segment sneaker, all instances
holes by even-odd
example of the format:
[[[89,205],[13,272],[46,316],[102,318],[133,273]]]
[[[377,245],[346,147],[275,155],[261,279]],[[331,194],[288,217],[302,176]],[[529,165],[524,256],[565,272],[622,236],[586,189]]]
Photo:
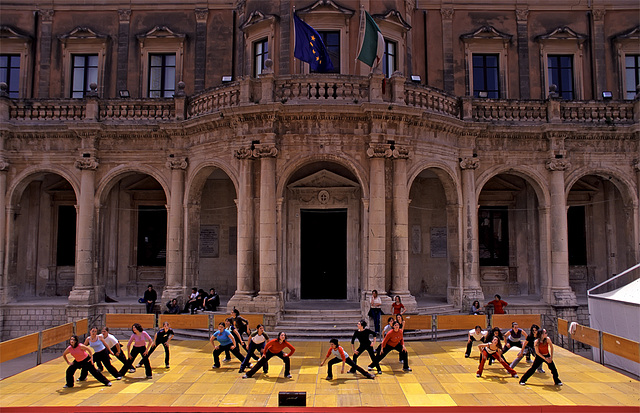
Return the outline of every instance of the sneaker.
[[[331,380],[334,378],[332,376],[328,376],[327,375],[326,380]]]
[[[215,364],[211,367],[215,369],[217,368],[220,368],[220,365],[215,365]]]
[[[382,373],[381,369],[380,371],[379,369],[377,372],[378,375],[381,375]]]
[[[481,374],[477,373],[476,376],[477,377],[481,377]]]
[[[240,368],[238,372],[239,373],[244,373],[245,371],[245,369],[244,368]]]
[[[122,380],[123,377],[122,376],[118,376],[117,378],[116,376],[116,380]]]
[[[136,367],[137,368],[141,368],[142,367],[142,363],[141,362],[137,364]]]
[[[555,385],[559,386],[563,386],[563,383],[561,382],[557,382],[559,383],[555,383]]]
[[[154,378],[150,375],[145,377],[148,379],[150,379]]]
[[[231,360],[231,358],[226,358],[221,361],[225,362],[230,362]]]
[[[540,373],[545,373],[545,369],[544,371],[541,367],[540,369],[536,370]]]
[[[355,369],[351,369],[347,372],[351,374],[357,373],[356,372],[356,370]]]
[[[369,366],[368,367],[368,371],[373,371],[373,367]]]
[[[469,358],[471,356],[469,354],[465,354],[465,358]]]
[[[101,372],[105,369],[101,366],[96,368],[98,369],[97,370]]]
[[[66,384],[62,387],[65,388],[71,388],[74,386],[70,386]]]
[[[167,369],[171,368],[170,367],[170,365],[168,364],[164,367]]]
[[[518,383],[523,386],[527,384],[526,383],[521,381]]]
[[[78,382],[86,381],[86,378],[79,378],[75,380]]]
[[[113,383],[109,382],[104,385],[110,387],[113,385],[111,384]]]
[[[375,375],[371,374],[370,374],[366,377],[369,379],[373,380],[375,379]]]
[[[293,378],[292,377],[290,374],[285,376],[285,377],[289,379]]]
[[[131,373],[135,373],[136,371],[136,369],[134,368],[130,368],[128,372]]]
[[[244,374],[242,377],[242,379],[246,379],[252,377],[247,375],[248,374]]]
[[[513,374],[512,377],[514,378],[518,378],[519,377],[518,374]]]
[[[409,367],[405,368],[403,368],[403,371],[407,372],[411,372],[413,370]]]

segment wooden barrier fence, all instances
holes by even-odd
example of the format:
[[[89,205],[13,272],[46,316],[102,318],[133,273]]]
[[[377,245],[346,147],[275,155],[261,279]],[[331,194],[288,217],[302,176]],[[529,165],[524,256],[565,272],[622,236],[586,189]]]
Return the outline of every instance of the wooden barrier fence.
[[[36,365],[41,364],[43,349],[66,341],[74,334],[81,336],[86,334],[88,322],[86,318],[73,323],[69,323],[24,336],[2,342],[0,342],[0,363],[30,354],[36,352]]]
[[[573,351],[573,340],[598,348],[600,351],[600,361],[604,366],[604,353],[608,352],[640,364],[640,343],[626,338],[577,324],[573,335],[569,330],[570,325],[568,321],[558,317],[558,333],[569,338],[570,345]]]
[[[156,318],[155,314],[115,314],[107,313],[105,316],[105,325],[111,328],[121,328],[130,329],[134,323],[138,323],[145,329],[151,329],[156,327]]]
[[[162,327],[164,321],[169,322],[170,327],[173,329],[209,329],[209,315],[204,314],[184,315],[177,315],[163,314],[158,316],[158,328]]]
[[[542,327],[541,324],[541,318],[540,314],[494,314],[491,318],[492,323],[491,326],[494,327],[498,327],[504,330],[512,328],[512,322],[517,322],[519,327],[528,332],[529,332],[531,325],[535,324]]]

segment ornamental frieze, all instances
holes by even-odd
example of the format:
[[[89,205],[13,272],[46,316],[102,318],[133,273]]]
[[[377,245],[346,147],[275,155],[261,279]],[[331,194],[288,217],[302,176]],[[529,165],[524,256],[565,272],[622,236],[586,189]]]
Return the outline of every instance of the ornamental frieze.
[[[93,157],[89,157],[85,158],[84,157],[75,161],[75,167],[82,170],[95,170],[98,168],[99,164],[99,160]]]
[[[570,168],[571,167],[571,163],[567,160],[563,159],[549,159],[551,160],[547,160],[545,164],[546,168],[550,171],[564,171]]]

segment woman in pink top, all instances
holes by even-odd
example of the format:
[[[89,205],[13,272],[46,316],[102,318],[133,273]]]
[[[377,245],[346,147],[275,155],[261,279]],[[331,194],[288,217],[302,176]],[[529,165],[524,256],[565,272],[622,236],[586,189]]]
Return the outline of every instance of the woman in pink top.
[[[127,363],[125,363],[119,373],[120,376],[124,376],[128,369],[131,372],[133,364],[137,355],[141,355],[142,359],[141,361],[145,368],[146,378],[151,379],[152,377],[152,372],[148,357],[149,349],[153,343],[151,337],[147,334],[139,323],[135,323],[132,327],[132,334],[128,342],[127,349],[129,356]],[[133,345],[133,349],[131,349],[132,343]]]
[[[65,388],[69,388],[74,387],[74,375],[76,370],[79,369],[85,370],[92,374],[94,377],[106,386],[111,386],[111,382],[94,367],[92,359],[92,349],[84,344],[80,344],[77,335],[70,336],[69,344],[70,344],[64,352],[63,357],[69,366],[66,371],[66,381]],[[67,357],[69,353],[74,359],[72,362]]]

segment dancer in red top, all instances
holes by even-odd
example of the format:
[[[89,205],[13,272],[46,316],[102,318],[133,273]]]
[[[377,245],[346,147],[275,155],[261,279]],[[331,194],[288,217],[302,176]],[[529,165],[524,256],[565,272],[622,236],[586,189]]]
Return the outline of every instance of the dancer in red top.
[[[63,357],[69,366],[66,371],[66,381],[65,388],[69,388],[74,387],[74,374],[77,369],[81,369],[90,373],[98,380],[106,386],[111,386],[111,382],[94,367],[92,357],[92,351],[91,347],[79,343],[78,336],[72,335],[69,341],[69,345],[63,353]],[[70,353],[74,360],[70,362],[66,356]]]
[[[390,351],[395,350],[399,352],[403,363],[403,370],[408,372],[413,370],[408,366],[408,354],[405,347],[403,337],[403,333],[398,322],[394,320],[393,329],[386,334],[381,345],[382,349],[381,354],[368,366],[371,368],[376,367],[379,371],[379,362],[386,357],[386,356]]]
[[[502,351],[500,343],[500,339],[495,335],[491,341],[491,342],[479,345],[478,348],[481,353],[481,358],[479,366],[476,377],[481,377],[483,370],[485,362],[490,356],[492,356],[501,363],[504,368],[514,377],[517,378],[518,376],[515,370],[512,369],[502,358],[500,354]]]
[[[290,357],[295,353],[295,348],[289,343],[287,341],[286,333],[280,332],[277,339],[273,339],[268,342],[263,351],[263,355],[253,367],[252,369],[242,376],[242,378],[250,378],[272,357],[276,356],[282,359],[285,367],[284,376],[287,378],[291,378],[290,369]],[[282,351],[287,347],[290,351],[286,354]]]
[[[494,300],[490,301],[484,307],[493,306],[494,310],[494,314],[505,314],[504,307],[505,307],[509,304],[508,303],[502,300],[500,295],[496,294],[494,297]]]
[[[528,379],[536,370],[539,367],[544,363],[548,365],[553,377],[555,385],[562,386],[563,384],[559,378],[558,372],[553,361],[553,345],[550,338],[548,336],[546,329],[538,330],[537,337],[534,343],[536,358],[531,366],[520,380],[519,384],[524,385]]]
[[[404,314],[406,310],[405,306],[402,304],[400,295],[399,297],[397,294],[394,298],[394,302],[392,304],[392,313],[394,316],[398,314]]]

